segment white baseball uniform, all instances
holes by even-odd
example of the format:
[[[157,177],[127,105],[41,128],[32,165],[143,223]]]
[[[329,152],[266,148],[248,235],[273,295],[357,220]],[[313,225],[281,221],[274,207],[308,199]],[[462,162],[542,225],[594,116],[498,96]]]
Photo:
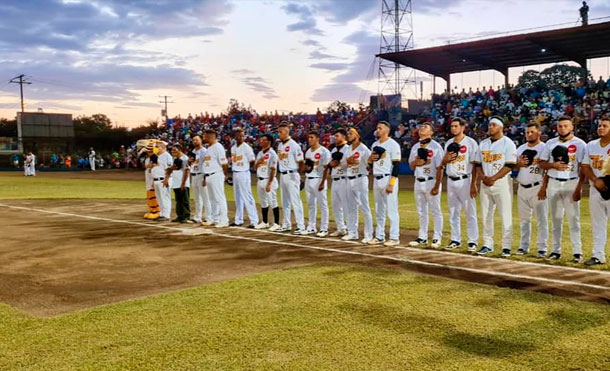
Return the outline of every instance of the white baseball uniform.
[[[319,205],[321,214],[320,230],[328,231],[329,219],[329,211],[327,199],[327,184],[325,183],[322,191],[319,190],[319,186],[323,179],[325,170],[331,159],[330,151],[325,147],[320,145],[315,151],[310,148],[305,152],[305,159],[310,159],[313,163],[313,169],[310,173],[306,173],[305,189],[308,208],[308,223],[307,230],[316,232],[317,216],[317,208]]]
[[[231,155],[233,184],[235,199],[236,210],[235,217],[235,224],[243,224],[243,209],[245,208],[251,225],[257,225],[259,220],[255,201],[252,193],[251,186],[250,163],[255,161],[255,156],[251,147],[247,143],[243,143],[239,146],[233,145],[231,149]]]
[[[345,216],[347,216],[348,194],[348,187],[346,175],[347,168],[346,157],[347,159],[348,144],[344,144],[342,147],[334,147],[331,151],[331,157],[334,152],[339,152],[343,153],[343,157],[341,160],[339,165],[331,169],[331,177],[332,181],[331,188],[331,199],[333,210],[333,215],[337,230],[344,231],[346,230]]]
[[[278,146],[279,167],[280,177],[280,185],[282,193],[282,203],[284,215],[283,227],[287,229],[291,229],[291,209],[294,209],[295,219],[298,229],[305,230],[304,220],[303,207],[300,197],[300,185],[299,162],[304,161],[303,153],[301,148],[297,142],[291,139],[284,142],[280,142]]]
[[[600,192],[591,183],[589,200],[593,238],[593,257],[597,258],[604,264],[606,260],[605,251],[605,247],[607,240],[607,234],[608,218],[610,215],[610,200],[604,200],[601,196]],[[590,142],[586,146],[586,155],[582,162],[584,164],[588,164],[597,178],[602,176],[603,163],[610,153],[610,144],[602,147],[599,138]]]
[[[399,224],[400,220],[398,208],[398,200],[399,182],[397,177],[392,193],[388,194],[386,190],[391,178],[393,162],[401,160],[401,149],[399,144],[391,138],[383,142],[378,141],[374,142],[371,148],[373,149],[377,146],[382,147],[386,150],[381,156],[381,158],[373,163],[373,172],[374,178],[373,187],[375,200],[376,222],[377,224],[375,234],[377,239],[381,240],[385,240],[385,224],[387,215],[390,222],[389,238],[392,240],[399,240],[400,236]]]
[[[212,210],[211,221],[217,224],[228,224],[228,210],[224,186],[225,176],[223,170],[223,165],[228,165],[225,149],[219,142],[208,147],[203,163],[203,170]]]
[[[33,154],[28,154],[25,159],[24,166],[25,177],[26,176],[35,176],[36,171],[35,170],[36,160],[36,156]]]
[[[347,230],[350,237],[358,238],[358,208],[361,212],[364,220],[364,239],[369,240],[373,238],[373,224],[372,215],[369,202],[369,192],[368,187],[369,183],[368,174],[368,162],[371,152],[365,144],[361,143],[355,148],[350,144],[346,156],[353,159],[353,163],[347,165],[347,184],[348,188],[347,221]]]
[[[532,162],[529,166],[520,168],[518,174],[517,179],[519,186],[517,194],[518,198],[518,209],[520,221],[521,240],[520,246],[525,252],[529,252],[532,213],[534,213],[538,224],[538,238],[537,240],[538,252],[542,253],[546,253],[547,249],[548,232],[548,205],[547,200],[538,200],[538,194],[543,182],[543,171],[539,166],[540,157],[544,151],[545,143],[541,142],[534,146],[530,146],[528,142],[520,146],[517,150],[518,159],[526,149],[535,150],[536,154]]]
[[[91,170],[94,171],[95,171],[96,165],[95,161],[96,159],[96,154],[94,150],[91,150],[88,155],[89,162]]]
[[[580,201],[574,202],[572,198],[573,193],[578,183],[580,169],[580,165],[585,157],[586,143],[579,138],[574,137],[570,140],[565,142],[560,142],[559,138],[553,138],[547,142],[540,160],[553,163],[552,150],[558,145],[562,145],[568,149],[569,158],[568,169],[564,171],[560,171],[555,169],[549,169],[547,173],[549,177],[548,188],[548,201],[550,205],[551,215],[553,227],[553,247],[552,252],[561,254],[561,243],[564,213],[567,213],[568,221],[570,228],[570,236],[573,254],[582,254],[581,230],[580,221]]]
[[[481,208],[484,226],[483,231],[483,245],[493,250],[494,222],[494,211],[497,208],[502,220],[502,250],[510,250],[512,242],[512,205],[511,180],[510,173],[497,180],[490,188],[482,183],[480,192]],[[508,164],[516,164],[516,147],[513,141],[504,135],[503,137],[493,142],[490,137],[482,141],[479,147],[479,157],[478,162],[481,164],[484,176],[492,177]]]
[[[278,207],[277,196],[278,182],[274,175],[269,193],[265,190],[268,183],[272,168],[277,170],[278,162],[278,155],[271,147],[266,151],[259,151],[256,158],[257,163],[262,158],[264,159],[257,169],[257,191],[260,204],[262,208],[274,208]]]
[[[476,202],[470,195],[470,188],[472,180],[473,170],[473,163],[478,162],[479,150],[479,145],[475,140],[466,136],[459,142],[460,148],[459,152],[454,160],[446,165],[447,183],[447,194],[449,206],[449,215],[451,231],[451,241],[461,242],[461,229],[460,214],[463,207],[466,215],[467,225],[468,243],[478,243],[479,233],[478,226]],[[446,144],[445,151],[451,143],[455,142],[455,138],[451,138]]]
[[[409,163],[415,161],[419,148],[423,148],[428,150],[428,158],[423,166],[417,166],[414,170],[415,181],[414,188],[414,192],[416,204],[416,208],[419,218],[419,229],[418,238],[424,240],[428,240],[428,232],[429,218],[428,211],[430,211],[434,219],[434,223],[433,240],[440,240],[442,236],[443,222],[443,216],[441,210],[441,202],[442,186],[439,187],[439,193],[436,195],[431,195],[431,191],[435,184],[437,176],[437,168],[441,166],[444,155],[444,151],[442,147],[438,142],[432,140],[428,143],[423,145],[419,142],[412,147],[409,158]]]
[[[154,167],[159,169],[154,170],[153,176],[154,186],[157,199],[160,209],[160,217],[169,218],[171,217],[172,200],[170,191],[172,187],[171,177],[168,181],[168,187],[162,186],[166,176],[166,170],[173,165],[173,158],[167,151],[158,155],[158,166]]]
[[[198,150],[196,149],[192,151],[195,153],[195,161],[191,166],[191,184],[195,207],[195,212],[193,220],[197,222],[202,222],[203,212],[205,210],[205,221],[211,221],[211,206],[208,192],[208,188],[203,186],[203,182],[204,176],[202,166],[203,168],[203,163],[207,150],[203,147]]]

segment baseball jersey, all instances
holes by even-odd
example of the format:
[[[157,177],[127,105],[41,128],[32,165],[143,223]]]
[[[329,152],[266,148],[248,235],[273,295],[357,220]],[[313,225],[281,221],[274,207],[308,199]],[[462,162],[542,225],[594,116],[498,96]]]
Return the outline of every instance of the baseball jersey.
[[[322,178],[326,167],[331,161],[331,154],[329,150],[324,146],[320,146],[317,150],[308,149],[305,154],[305,159],[310,159],[314,164],[313,169],[310,173],[306,174],[307,178]]]
[[[158,164],[154,165],[151,170],[151,173],[153,180],[156,179],[160,179],[165,177],[165,171],[162,166]]]
[[[349,157],[353,157],[354,163],[351,165],[347,165],[347,176],[368,175],[368,160],[370,156],[371,152],[367,146],[362,143],[360,143],[358,147],[354,149],[350,144],[346,156]]]
[[[261,165],[257,168],[257,177],[266,179],[269,178],[272,169],[277,169],[278,163],[278,156],[276,152],[270,147],[266,152],[262,151],[259,151],[256,157],[257,163],[263,157],[263,161],[259,164]]]
[[[173,165],[173,157],[167,152],[162,153],[164,154],[159,154],[158,157],[158,165],[162,168],[163,172]]]
[[[228,161],[226,157],[226,153],[224,147],[217,141],[214,145],[208,147],[207,152],[204,158],[203,165],[203,172],[208,175],[214,173],[223,171],[222,166],[228,164]]]
[[[482,141],[479,147],[479,151],[478,162],[481,164],[484,175],[489,177],[493,176],[501,170],[507,164],[516,164],[516,147],[513,141],[504,136],[498,140],[492,141],[490,137]]]
[[[570,140],[565,142],[560,142],[558,138],[553,138],[546,143],[543,153],[540,159],[552,163],[554,162],[552,154],[552,150],[558,145],[565,146],[568,150],[569,158],[568,169],[564,171],[560,171],[555,169],[550,169],[546,172],[551,178],[566,179],[570,179],[579,177],[580,163],[582,163],[585,156],[586,144],[581,138],[574,137]]]
[[[151,171],[148,167],[151,162],[149,157],[147,157],[144,162],[145,169],[145,185],[147,190],[152,189],[153,187],[153,177]]]
[[[93,150],[89,152],[89,157],[92,158],[90,157],[95,157],[96,155],[95,151]]]
[[[344,145],[340,147],[336,146],[332,149],[331,154],[331,160],[332,158],[332,154],[339,151],[343,153],[343,157],[341,160],[339,165],[331,169],[331,177],[341,177],[346,175],[347,169],[347,163],[346,161],[347,157],[347,153],[349,149],[349,145],[348,144],[344,144]]]
[[[207,152],[207,150],[203,147],[199,149],[194,149],[193,152],[195,155],[195,160],[191,166],[191,174],[198,174],[202,173],[202,170],[203,160]]]
[[[292,139],[290,139],[285,142],[280,142],[278,146],[279,170],[280,172],[293,171],[298,171],[299,167],[298,163],[304,161],[304,157],[303,152],[301,148],[297,142]]]
[[[250,171],[250,162],[255,161],[255,157],[254,153],[252,149],[248,144],[244,142],[240,146],[234,145],[231,148],[231,153],[232,171]]]
[[[610,144],[609,144],[602,148],[600,139],[597,139],[590,142],[586,145],[586,154],[582,162],[584,164],[588,164],[591,168],[596,177],[602,177],[603,162],[607,158],[610,153]],[[593,185],[592,181],[590,185]]]
[[[517,178],[518,182],[523,185],[529,185],[538,182],[542,183],[543,177],[543,171],[539,165],[540,157],[544,151],[545,143],[540,141],[536,146],[532,147],[525,143],[520,146],[517,150],[517,159],[521,156],[526,149],[534,150],[537,152],[531,164],[527,167],[520,167]]]
[[[416,178],[430,178],[428,177],[436,178],[437,168],[441,166],[444,155],[444,151],[441,145],[433,139],[428,144],[423,146],[420,142],[417,143],[412,147],[409,158],[409,163],[415,161],[419,148],[424,148],[428,150],[428,159],[424,165],[415,167],[414,174]]]
[[[391,174],[393,165],[393,161],[401,161],[401,149],[399,144],[392,138],[388,138],[387,140],[382,143],[378,140],[374,142],[371,149],[377,146],[385,148],[385,152],[381,155],[379,159],[373,163],[373,175],[386,175]]]
[[[34,164],[35,164],[35,156],[33,155],[27,155],[26,158],[25,163],[30,166]]]
[[[456,159],[446,165],[446,174],[450,177],[458,177],[472,174],[473,166],[473,162],[476,162],[479,155],[479,145],[473,138],[466,136],[458,144],[461,146]],[[445,150],[447,150],[448,145],[454,142],[454,138],[452,138],[446,143]]]
[[[182,160],[182,164],[181,169],[173,170],[171,174],[171,183],[174,188],[180,188],[181,186],[184,173],[189,167],[188,162],[188,157],[184,154],[179,158]],[[190,187],[190,176],[186,178],[185,187]]]

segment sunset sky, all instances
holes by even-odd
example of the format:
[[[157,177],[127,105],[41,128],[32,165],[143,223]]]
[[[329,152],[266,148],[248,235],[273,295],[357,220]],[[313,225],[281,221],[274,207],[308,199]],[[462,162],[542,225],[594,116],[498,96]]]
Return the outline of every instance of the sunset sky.
[[[379,52],[380,0],[309,0],[293,1],[245,0],[110,0],[106,1],[2,0],[0,9],[3,19],[0,25],[0,117],[13,118],[19,107],[19,86],[7,82],[23,72],[33,84],[25,87],[26,110],[42,108],[47,112],[66,112],[74,115],[104,113],[119,125],[134,126],[160,118],[160,95],[171,95],[170,115],[222,111],[232,97],[250,105],[260,112],[267,110],[313,112],[337,99],[353,103],[368,102],[368,95],[377,93],[377,68],[373,66],[375,54]],[[487,34],[564,23],[576,24],[580,2],[563,0],[536,1],[522,0],[507,1],[413,0],[413,13],[415,46],[419,48],[443,44],[450,40]],[[503,83],[502,75],[490,71],[453,75],[453,85],[461,88]],[[592,1],[590,18],[610,16],[610,1]],[[610,74],[609,60],[605,58],[591,61],[590,67],[595,78]],[[419,72],[416,76],[424,82],[424,97],[432,93],[432,82],[427,74]],[[523,68],[510,69],[514,82]],[[436,83],[439,91],[445,85],[440,78]]]

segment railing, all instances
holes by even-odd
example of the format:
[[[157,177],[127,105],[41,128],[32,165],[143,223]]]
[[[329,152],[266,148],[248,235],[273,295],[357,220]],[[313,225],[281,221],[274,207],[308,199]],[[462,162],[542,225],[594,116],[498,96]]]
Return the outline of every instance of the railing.
[[[0,137],[0,152],[14,152],[19,150],[19,147],[17,138],[7,137]]]

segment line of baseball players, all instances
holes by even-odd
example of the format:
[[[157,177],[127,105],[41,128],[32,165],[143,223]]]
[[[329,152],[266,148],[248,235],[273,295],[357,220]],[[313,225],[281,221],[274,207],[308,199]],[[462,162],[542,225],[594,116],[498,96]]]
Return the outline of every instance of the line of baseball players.
[[[400,145],[390,137],[390,124],[381,120],[376,130],[378,140],[369,148],[361,142],[360,133],[354,128],[335,130],[335,145],[331,152],[320,144],[319,134],[314,131],[308,134],[309,149],[304,153],[298,143],[291,138],[289,124],[280,125],[277,152],[273,149],[274,138],[269,133],[259,138],[261,149],[257,155],[244,140],[244,132],[237,128],[229,160],[214,131],[206,131],[203,138],[194,136],[194,149],[190,159],[174,148],[174,157],[185,157],[179,169],[162,145],[156,166],[152,167],[152,186],[157,193],[161,214],[160,220],[169,220],[171,209],[170,188],[188,189],[188,181],[192,183],[195,211],[192,221],[207,226],[223,227],[244,225],[244,209],[249,221],[248,227],[279,232],[292,231],[292,214],[297,225],[292,234],[340,237],[344,240],[359,240],[359,211],[364,221],[362,244],[399,246],[398,177],[401,154]],[[591,265],[604,264],[607,220],[610,212],[610,191],[602,174],[603,165],[610,152],[610,120],[602,119],[598,131],[600,138],[587,144],[573,135],[573,123],[569,117],[560,117],[557,126],[558,137],[542,143],[540,125],[527,124],[526,143],[517,148],[513,141],[503,135],[505,123],[496,116],[489,121],[489,137],[479,143],[464,134],[466,123],[458,117],[449,123],[453,137],[443,147],[433,139],[434,129],[428,122],[419,127],[419,142],[413,146],[408,161],[415,174],[414,192],[419,222],[418,236],[409,246],[423,246],[428,244],[429,213],[433,220],[432,247],[441,248],[443,221],[441,208],[442,178],[446,172],[451,234],[446,249],[455,249],[461,246],[460,214],[463,208],[467,222],[467,250],[484,256],[494,251],[494,213],[497,208],[502,224],[502,257],[510,257],[513,233],[512,218],[512,182],[509,173],[517,171],[517,191],[521,238],[517,255],[529,254],[532,214],[536,217],[538,229],[537,257],[560,260],[563,219],[567,212],[574,263],[583,262],[580,228],[580,201],[582,186],[587,179],[591,184],[590,206],[594,239],[593,256],[584,264]],[[234,190],[236,210],[234,222],[229,224],[224,183],[232,184]],[[251,170],[256,172],[257,190],[262,218],[260,222],[251,188]],[[331,200],[336,230],[329,234],[328,179],[332,179]],[[369,202],[369,171],[372,171],[376,224],[375,230]],[[479,235],[476,202],[477,195],[480,199],[483,222],[482,247],[478,247]],[[547,256],[549,203],[553,228],[552,252]],[[306,225],[300,189],[305,189],[309,213]],[[187,208],[174,221],[186,222],[191,213]],[[280,216],[277,189],[281,189],[282,220]],[[385,231],[386,218],[390,224],[388,240]],[[188,190],[185,196],[175,198],[188,201]],[[269,219],[269,208],[273,214],[273,224]],[[227,171],[231,162],[232,176]],[[322,215],[318,224],[317,211]]]

